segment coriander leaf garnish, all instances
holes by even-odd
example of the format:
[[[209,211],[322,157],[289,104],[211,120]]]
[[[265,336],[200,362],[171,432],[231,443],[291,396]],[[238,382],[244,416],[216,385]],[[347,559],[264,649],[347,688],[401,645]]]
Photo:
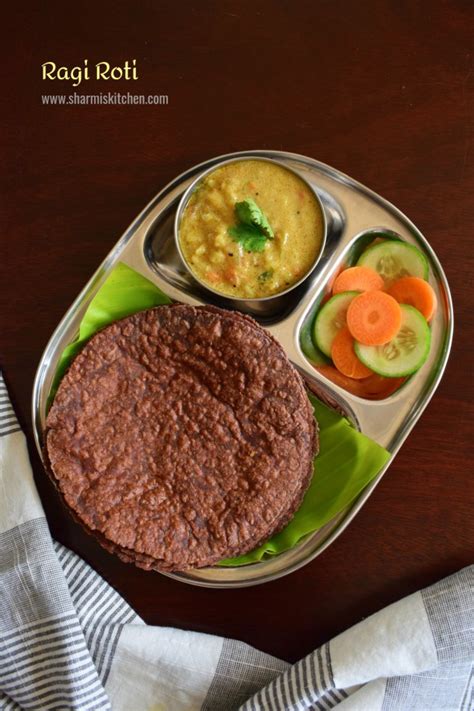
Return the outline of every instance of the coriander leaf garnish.
[[[264,250],[267,239],[273,239],[274,235],[273,231],[266,217],[254,200],[250,198],[235,204],[235,213],[240,223],[228,229],[228,232],[236,242],[240,243],[247,252],[260,252]]]
[[[241,202],[236,203],[235,207],[235,211],[238,218],[242,223],[259,227],[264,234],[270,239],[274,239],[274,234],[266,216],[253,199],[249,198]]]
[[[234,241],[240,243],[245,251],[252,252],[260,252],[264,250],[267,239],[266,235],[261,232],[259,228],[253,225],[241,223],[228,229],[228,232]]]

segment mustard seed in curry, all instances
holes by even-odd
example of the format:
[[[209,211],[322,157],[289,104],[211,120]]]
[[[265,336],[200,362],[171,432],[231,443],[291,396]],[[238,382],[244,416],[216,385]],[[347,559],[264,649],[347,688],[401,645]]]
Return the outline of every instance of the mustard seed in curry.
[[[188,266],[198,279],[214,290],[226,295],[247,299],[267,297],[286,290],[305,276],[314,263],[322,245],[324,226],[320,205],[311,189],[297,175],[278,164],[258,159],[251,159],[231,162],[218,168],[207,175],[192,194],[184,211],[179,228],[179,239],[182,252]],[[253,204],[267,220],[271,230],[259,234],[258,227],[248,226],[257,235],[256,239],[247,238],[245,225],[237,225],[236,205],[244,201]]]

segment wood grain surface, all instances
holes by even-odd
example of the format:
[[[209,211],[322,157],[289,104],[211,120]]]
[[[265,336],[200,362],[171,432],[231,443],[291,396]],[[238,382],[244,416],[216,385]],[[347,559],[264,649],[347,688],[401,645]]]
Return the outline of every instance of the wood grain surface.
[[[15,407],[28,438],[34,472],[53,536],[79,553],[122,594],[147,622],[236,637],[287,660],[294,660],[376,610],[472,562],[473,377],[473,253],[472,68],[473,8],[471,2],[322,0],[221,2],[142,2],[10,3],[3,17],[1,168],[2,189],[0,362]],[[133,218],[164,184],[193,164],[226,152],[255,148],[293,151],[317,158],[347,173],[396,204],[426,234],[444,266],[453,292],[456,322],[454,345],[448,367],[437,393],[378,488],[351,525],[327,551],[302,570],[265,586],[232,591],[198,589],[125,565],[100,549],[64,512],[43,470],[33,444],[30,409],[32,383],[41,352],[62,315]],[[73,90],[66,82],[42,82],[40,64],[49,60],[72,66],[86,59],[117,64],[136,57],[140,80],[101,86],[92,80]],[[170,95],[168,106],[44,106],[42,93],[96,93],[109,91]]]

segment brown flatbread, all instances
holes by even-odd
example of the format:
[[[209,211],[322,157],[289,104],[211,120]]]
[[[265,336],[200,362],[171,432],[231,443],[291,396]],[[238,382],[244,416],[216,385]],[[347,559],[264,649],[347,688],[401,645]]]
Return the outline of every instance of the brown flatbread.
[[[243,554],[260,545],[288,522],[298,508],[312,477],[317,438],[314,416],[302,380],[277,342],[250,317],[212,307],[195,307],[177,304],[141,312],[115,323],[93,336],[72,364],[61,383],[46,421],[46,451],[52,474],[66,504],[78,520],[105,547],[141,567],[172,571],[209,565],[228,557]]]

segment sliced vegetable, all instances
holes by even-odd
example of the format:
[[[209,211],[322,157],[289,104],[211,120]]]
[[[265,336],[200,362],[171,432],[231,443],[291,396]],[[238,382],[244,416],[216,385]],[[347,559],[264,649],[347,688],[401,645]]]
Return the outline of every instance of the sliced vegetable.
[[[378,241],[385,241],[387,238],[381,236],[371,232],[361,236],[354,242],[348,252],[346,257],[348,265],[352,265],[356,264],[362,253],[370,247],[375,245]]]
[[[390,288],[388,293],[400,303],[410,305],[417,309],[425,317],[427,321],[430,321],[437,307],[437,301],[435,292],[428,282],[417,277],[410,277],[403,277],[395,282]]]
[[[426,320],[420,312],[411,306],[402,304],[400,307],[402,315],[402,321],[399,331],[391,341],[383,345],[375,346],[364,345],[356,342],[355,351],[359,359],[369,368],[379,375],[391,378],[397,378],[410,375],[418,370],[426,360],[429,352],[431,340],[431,333]]]
[[[429,267],[427,258],[419,249],[401,240],[380,234],[370,244],[367,238],[362,247],[350,252],[348,261],[356,266],[342,268],[332,276],[326,288],[333,292],[332,299],[327,293],[320,303],[320,310],[316,317],[313,330],[313,342],[322,353],[332,359],[332,363],[316,365],[317,370],[337,385],[362,398],[375,400],[387,397],[395,392],[426,360],[430,349],[431,335],[427,322],[433,315],[437,307],[436,293],[428,283]]]
[[[369,377],[372,373],[358,358],[354,350],[354,340],[347,327],[343,327],[335,337],[332,345],[331,354],[334,365],[342,374],[357,380]]]
[[[360,343],[371,346],[382,345],[395,337],[401,327],[401,307],[393,297],[382,291],[374,291],[360,294],[351,301],[347,313],[347,325],[352,336]]]
[[[335,294],[347,291],[358,291],[363,292],[376,290],[380,290],[384,287],[384,282],[381,276],[371,268],[363,266],[355,266],[344,270],[339,274],[334,283],[333,292]]]
[[[429,268],[427,259],[423,253],[411,244],[396,240],[388,240],[368,248],[360,257],[356,265],[368,267],[376,271],[383,279],[386,287],[390,287],[394,281],[405,276],[415,276],[423,279],[427,279],[429,274]]]
[[[320,310],[315,320],[313,333],[315,342],[318,347],[326,356],[331,357],[331,350],[334,338],[340,329],[346,325],[346,313],[351,302],[358,294],[358,292],[351,291],[338,294],[329,299]]]
[[[360,380],[353,379],[346,376],[341,373],[332,365],[321,365],[316,368],[318,372],[337,385],[343,388],[349,392],[359,397],[372,400],[377,400],[385,398],[392,394],[405,382],[405,378],[385,378],[374,373],[370,377]]]
[[[330,298],[331,294],[332,294],[334,285],[336,281],[340,274],[344,271],[346,267],[342,264],[339,269],[332,275],[329,278],[326,287],[327,290],[326,295],[326,299]]]
[[[312,329],[311,319],[308,319],[301,329],[300,334],[300,340],[301,348],[306,357],[315,365],[325,364],[327,363],[327,359],[314,344],[311,333]]]

